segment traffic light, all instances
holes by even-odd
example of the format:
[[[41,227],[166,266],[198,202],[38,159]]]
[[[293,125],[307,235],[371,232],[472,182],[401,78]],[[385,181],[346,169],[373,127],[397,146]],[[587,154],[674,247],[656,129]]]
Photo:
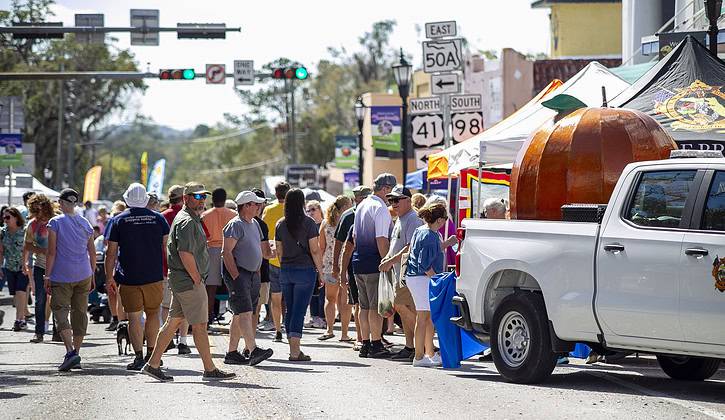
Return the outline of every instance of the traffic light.
[[[277,79],[289,79],[304,80],[308,78],[308,70],[304,67],[288,67],[286,68],[277,68],[273,69],[272,74],[272,78]]]
[[[193,80],[195,77],[195,73],[194,69],[163,69],[159,71],[159,80]]]

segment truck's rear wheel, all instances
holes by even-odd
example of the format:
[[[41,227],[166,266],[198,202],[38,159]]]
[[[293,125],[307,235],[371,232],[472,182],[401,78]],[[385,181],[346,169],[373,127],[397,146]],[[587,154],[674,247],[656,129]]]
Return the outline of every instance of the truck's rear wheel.
[[[684,380],[699,381],[707,379],[714,375],[717,372],[720,365],[720,360],[716,359],[699,357],[677,356],[667,355],[657,355],[657,359],[663,371],[669,376],[674,379]]]
[[[521,292],[506,296],[494,313],[491,338],[491,349],[494,362],[500,374],[507,379],[516,383],[538,383],[549,377],[555,366],[556,356],[552,351],[548,325],[548,319],[542,295],[531,292]]]

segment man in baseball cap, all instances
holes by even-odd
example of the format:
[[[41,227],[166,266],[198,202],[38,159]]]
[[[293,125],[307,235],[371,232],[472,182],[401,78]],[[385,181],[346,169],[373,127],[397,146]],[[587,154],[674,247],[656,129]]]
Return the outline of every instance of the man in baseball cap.
[[[210,195],[212,193],[206,189],[203,184],[192,182],[188,182],[184,187],[184,195],[188,196],[189,195],[202,194],[206,195]]]
[[[176,200],[180,200],[184,194],[184,187],[180,185],[172,185],[168,190],[167,195],[170,202],[172,202]]]
[[[367,197],[371,194],[372,194],[372,189],[369,187],[362,185],[360,185],[355,187],[352,191],[356,199],[360,198],[363,199]]]
[[[229,221],[223,231],[224,240],[222,255],[224,271],[224,281],[229,292],[229,305],[233,315],[230,331],[229,347],[224,360],[224,364],[244,364],[255,365],[268,358],[273,354],[273,350],[258,348],[255,341],[256,323],[252,316],[258,305],[261,282],[260,271],[263,259],[272,257],[269,242],[264,240],[262,231],[255,217],[259,214],[259,206],[266,201],[251,191],[241,191],[236,198],[238,215]],[[240,336],[244,338],[245,344],[244,355],[238,351],[238,347]]]
[[[373,191],[376,193],[382,189],[386,187],[392,188],[397,185],[397,180],[395,176],[389,173],[382,173],[375,178],[374,183]]]

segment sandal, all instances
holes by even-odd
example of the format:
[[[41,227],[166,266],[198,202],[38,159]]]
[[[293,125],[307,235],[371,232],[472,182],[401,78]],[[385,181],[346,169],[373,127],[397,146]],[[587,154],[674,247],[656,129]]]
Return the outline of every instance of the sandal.
[[[340,338],[339,341],[342,342],[353,342],[356,340],[353,338],[347,337],[345,338]]]
[[[288,360],[291,361],[311,361],[311,357],[307,355],[300,351],[300,352],[297,357],[294,357],[290,355]]]
[[[333,334],[324,334],[320,336],[319,335],[318,340],[323,341],[328,340],[335,337],[335,335]]]

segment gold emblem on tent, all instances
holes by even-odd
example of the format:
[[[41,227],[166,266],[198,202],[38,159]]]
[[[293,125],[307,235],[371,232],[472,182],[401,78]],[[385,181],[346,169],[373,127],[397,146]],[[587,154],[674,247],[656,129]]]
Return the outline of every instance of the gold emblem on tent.
[[[718,131],[725,132],[725,93],[721,92],[722,86],[711,86],[697,80],[687,87],[676,89],[677,93],[660,102],[655,102],[655,110],[674,120],[670,126],[675,130],[684,130],[696,132]]]

